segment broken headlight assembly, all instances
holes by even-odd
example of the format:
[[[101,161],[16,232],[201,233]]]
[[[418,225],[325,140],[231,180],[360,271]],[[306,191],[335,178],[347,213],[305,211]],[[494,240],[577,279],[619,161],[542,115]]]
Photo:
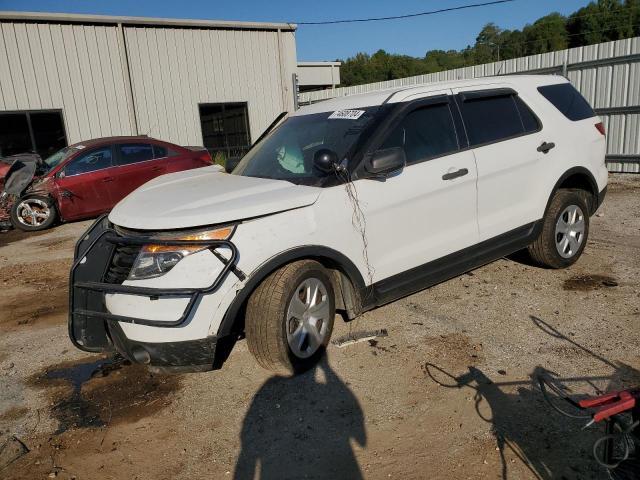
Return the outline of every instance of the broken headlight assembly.
[[[150,243],[142,247],[129,273],[128,280],[137,280],[153,278],[161,276],[168,272],[180,261],[184,258],[192,254],[208,249],[209,247],[205,245],[166,245]],[[232,236],[235,226],[228,226],[218,229],[168,237],[159,237],[155,239],[160,242],[163,240],[195,241],[210,240],[227,240]]]

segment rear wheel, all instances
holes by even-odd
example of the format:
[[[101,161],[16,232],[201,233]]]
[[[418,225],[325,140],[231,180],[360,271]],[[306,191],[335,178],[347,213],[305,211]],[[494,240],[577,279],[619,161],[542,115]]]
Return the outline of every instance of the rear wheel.
[[[314,365],[323,353],[330,339],[335,315],[334,291],[328,271],[319,263],[311,260],[302,260],[284,266],[265,279],[252,294],[247,305],[245,328],[249,350],[263,368],[279,373],[292,374],[304,371]]]
[[[24,231],[34,231],[47,229],[52,226],[57,217],[57,212],[52,200],[44,196],[30,196],[32,197],[21,198],[16,201],[11,210],[11,219],[13,226]]]
[[[589,203],[588,194],[581,190],[567,190],[561,189],[555,193],[548,210],[543,220],[543,228],[538,238],[528,248],[531,257],[540,264],[551,268],[565,268],[575,263],[582,253],[587,241],[589,230]]]

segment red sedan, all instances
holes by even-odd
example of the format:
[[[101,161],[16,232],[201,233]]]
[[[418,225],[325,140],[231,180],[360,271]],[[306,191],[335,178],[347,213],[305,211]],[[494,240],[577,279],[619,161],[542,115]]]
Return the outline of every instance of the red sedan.
[[[205,149],[191,149],[143,136],[139,137],[110,137],[81,142],[64,148],[45,160],[34,180],[11,208],[11,223],[21,230],[40,230],[50,227],[56,220],[67,221],[94,217],[108,211],[123,198],[138,187],[159,175],[211,165],[211,157]]]

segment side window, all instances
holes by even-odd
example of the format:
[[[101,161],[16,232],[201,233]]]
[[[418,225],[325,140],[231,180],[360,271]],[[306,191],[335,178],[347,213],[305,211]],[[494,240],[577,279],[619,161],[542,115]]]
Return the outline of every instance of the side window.
[[[380,148],[404,147],[408,165],[429,158],[446,154],[458,150],[459,146],[455,128],[449,105],[445,103],[419,108],[409,113],[391,133]]]
[[[561,112],[564,116],[573,121],[577,121],[589,118],[594,117],[595,113],[589,104],[579,92],[569,83],[558,84],[539,87],[538,91]]]
[[[524,102],[520,97],[516,96],[514,98],[519,112],[525,133],[529,133],[534,132],[540,129],[540,124],[538,120],[534,114],[528,106]]]
[[[154,159],[153,148],[151,144],[121,144],[117,146],[119,153],[119,164],[124,165],[136,163]]]
[[[168,150],[166,147],[159,145],[154,144],[153,147],[154,158],[164,158],[168,156]]]
[[[71,161],[64,169],[65,175],[68,176],[91,172],[111,167],[112,163],[111,146],[105,146],[82,154],[77,158]]]
[[[462,113],[469,140],[471,147],[504,139],[521,134],[525,131],[513,94],[493,97],[466,98],[461,104]]]

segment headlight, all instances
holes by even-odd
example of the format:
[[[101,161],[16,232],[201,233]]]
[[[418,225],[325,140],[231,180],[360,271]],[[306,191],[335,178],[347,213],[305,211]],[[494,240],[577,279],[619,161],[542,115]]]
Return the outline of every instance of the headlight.
[[[128,276],[128,280],[136,280],[152,278],[162,276],[168,272],[181,260],[187,256],[209,248],[202,245],[189,245],[169,246],[157,244],[148,244],[143,246],[134,263]],[[159,237],[155,240],[179,240],[183,241],[196,240],[225,240],[231,237],[234,230],[234,226],[230,226],[214,230],[199,232],[181,236],[169,237]]]

